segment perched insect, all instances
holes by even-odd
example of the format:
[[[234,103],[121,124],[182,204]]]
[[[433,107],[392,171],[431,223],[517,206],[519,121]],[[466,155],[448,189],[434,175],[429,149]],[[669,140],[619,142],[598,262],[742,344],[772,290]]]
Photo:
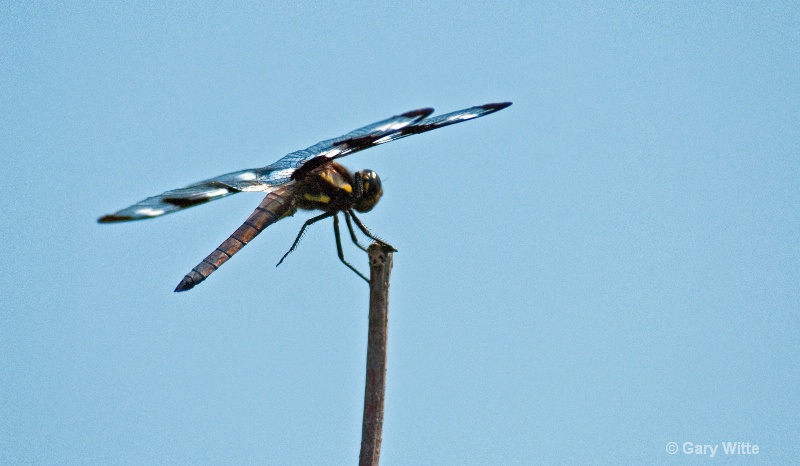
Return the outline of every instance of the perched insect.
[[[198,205],[243,191],[266,192],[266,196],[258,207],[234,233],[187,274],[176,288],[176,292],[190,289],[204,280],[269,225],[285,217],[293,215],[298,209],[319,210],[323,213],[306,221],[291,247],[278,264],[296,247],[306,228],[319,220],[332,217],[339,259],[363,279],[368,279],[344,259],[340,236],[338,213],[343,213],[352,240],[361,250],[366,250],[356,238],[352,222],[369,238],[383,242],[369,231],[354,213],[370,211],[380,199],[382,192],[380,177],[372,170],[351,172],[334,160],[355,152],[405,137],[484,116],[508,107],[511,102],[487,104],[432,117],[433,108],[426,108],[410,111],[369,125],[336,138],[323,141],[312,146],[286,155],[274,163],[262,168],[237,171],[148,198],[113,214],[105,215],[97,220],[101,223],[112,223],[153,218]]]

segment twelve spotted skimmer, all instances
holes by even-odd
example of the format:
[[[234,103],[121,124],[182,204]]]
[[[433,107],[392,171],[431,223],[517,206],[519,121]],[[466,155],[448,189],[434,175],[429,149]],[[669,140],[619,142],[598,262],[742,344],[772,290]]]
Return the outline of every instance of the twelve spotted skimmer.
[[[320,210],[324,213],[306,221],[291,247],[278,264],[295,249],[307,227],[316,222],[329,217],[333,217],[338,256],[343,263],[365,280],[368,279],[344,259],[340,238],[338,212],[343,213],[353,242],[361,249],[367,250],[357,241],[352,222],[369,238],[385,243],[370,233],[353,211],[369,212],[383,195],[380,179],[373,170],[363,170],[352,173],[334,160],[349,154],[401,138],[488,115],[508,107],[511,102],[487,104],[432,117],[433,108],[426,108],[410,111],[358,129],[339,137],[320,142],[306,149],[287,154],[276,162],[263,168],[242,170],[206,180],[145,199],[131,206],[98,219],[99,223],[112,223],[153,218],[198,205],[243,191],[268,193],[260,205],[234,233],[187,274],[176,288],[176,292],[189,290],[204,280],[269,225],[285,217],[294,215],[297,209]]]

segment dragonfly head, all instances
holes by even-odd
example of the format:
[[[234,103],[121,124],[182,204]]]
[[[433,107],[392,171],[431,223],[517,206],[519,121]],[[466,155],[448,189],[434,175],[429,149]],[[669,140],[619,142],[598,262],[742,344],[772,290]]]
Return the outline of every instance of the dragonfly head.
[[[356,201],[354,207],[356,210],[363,213],[368,212],[375,206],[382,195],[382,188],[380,179],[376,172],[366,169],[355,173],[356,183],[360,188],[358,191],[360,195]]]

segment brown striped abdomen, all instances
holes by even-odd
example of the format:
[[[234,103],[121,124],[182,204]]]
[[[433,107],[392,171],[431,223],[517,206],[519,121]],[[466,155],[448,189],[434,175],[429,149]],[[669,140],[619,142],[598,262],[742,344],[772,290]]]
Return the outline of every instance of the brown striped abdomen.
[[[291,186],[285,186],[269,193],[256,209],[240,227],[226,240],[186,275],[174,291],[178,292],[189,290],[204,280],[268,226],[286,216],[293,215],[296,210]]]

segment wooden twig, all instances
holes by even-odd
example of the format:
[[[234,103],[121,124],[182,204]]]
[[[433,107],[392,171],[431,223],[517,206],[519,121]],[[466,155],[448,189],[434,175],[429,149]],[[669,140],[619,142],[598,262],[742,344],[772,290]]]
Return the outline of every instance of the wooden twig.
[[[362,430],[362,439],[359,466],[377,466],[379,462],[383,422],[387,352],[389,279],[393,263],[393,247],[375,241],[368,249],[370,265],[370,284],[369,317],[366,381]]]

